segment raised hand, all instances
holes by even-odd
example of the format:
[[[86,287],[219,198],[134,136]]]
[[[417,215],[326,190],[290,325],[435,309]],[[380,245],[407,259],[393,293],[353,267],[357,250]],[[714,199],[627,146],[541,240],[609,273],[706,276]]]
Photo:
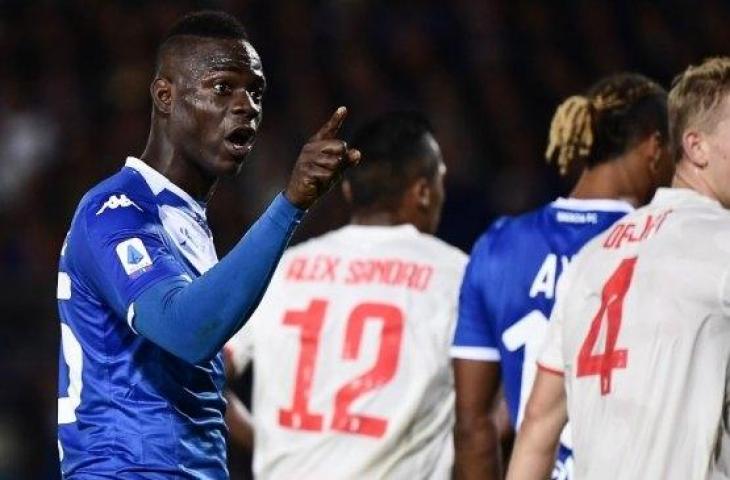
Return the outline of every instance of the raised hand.
[[[347,108],[340,106],[331,117],[308,141],[302,148],[284,194],[295,205],[304,209],[308,208],[337,182],[344,170],[359,163],[361,155],[357,149],[348,149],[346,142],[335,138],[347,114]]]

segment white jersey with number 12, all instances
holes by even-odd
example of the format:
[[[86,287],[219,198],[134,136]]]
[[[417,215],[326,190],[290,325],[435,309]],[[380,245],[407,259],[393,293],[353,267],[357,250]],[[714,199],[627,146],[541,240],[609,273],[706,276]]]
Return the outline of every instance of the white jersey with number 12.
[[[292,248],[286,253],[259,308],[249,322],[226,346],[237,367],[253,360],[254,370],[253,408],[255,431],[254,472],[263,479],[379,478],[449,478],[453,456],[452,437],[454,392],[448,352],[454,329],[459,286],[466,261],[464,253],[408,225],[389,227],[351,225]]]

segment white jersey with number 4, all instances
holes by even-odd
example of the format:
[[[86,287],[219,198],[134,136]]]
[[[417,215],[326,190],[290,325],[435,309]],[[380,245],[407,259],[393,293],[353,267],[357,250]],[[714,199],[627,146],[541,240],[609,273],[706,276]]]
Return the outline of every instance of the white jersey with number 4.
[[[225,346],[237,369],[252,360],[254,368],[253,412],[255,429],[254,471],[260,479],[449,479],[453,457],[452,436],[454,400],[453,384],[448,352],[454,329],[459,286],[466,262],[466,255],[432,236],[421,234],[411,225],[390,227],[350,225],[287,250],[259,308],[243,329]]]
[[[660,189],[651,204],[625,217],[582,249],[563,277],[540,367],[564,372],[575,460],[575,476],[579,479],[632,479],[697,480],[730,478],[730,419],[728,412],[730,381],[730,214],[719,203],[688,189]]]

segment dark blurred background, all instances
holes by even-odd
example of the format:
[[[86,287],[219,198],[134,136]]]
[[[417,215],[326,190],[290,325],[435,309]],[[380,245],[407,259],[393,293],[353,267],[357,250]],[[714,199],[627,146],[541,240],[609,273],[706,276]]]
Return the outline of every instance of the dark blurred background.
[[[140,154],[146,141],[150,106],[148,91],[156,43],[179,15],[196,8],[221,8],[242,18],[262,58],[270,86],[265,98],[263,129],[249,164],[238,179],[221,184],[209,207],[220,255],[224,255],[270,199],[282,186],[304,140],[341,104],[351,108],[344,134],[377,114],[397,107],[424,110],[435,125],[448,167],[448,197],[439,236],[466,251],[495,215],[524,211],[567,191],[571,185],[546,166],[542,156],[551,115],[562,97],[581,91],[602,75],[626,69],[640,71],[667,85],[677,72],[708,55],[728,53],[730,6],[722,1],[588,1],[576,2],[500,0],[400,1],[342,0],[316,1],[256,0],[247,1],[0,1],[0,284],[2,384],[0,388],[0,479],[58,478],[55,434],[57,365],[59,332],[54,291],[60,247],[77,201],[89,187],[120,168],[126,156]],[[348,217],[338,192],[333,192],[307,218],[297,235],[297,241],[341,225]],[[245,478],[246,458],[232,452],[233,478]]]

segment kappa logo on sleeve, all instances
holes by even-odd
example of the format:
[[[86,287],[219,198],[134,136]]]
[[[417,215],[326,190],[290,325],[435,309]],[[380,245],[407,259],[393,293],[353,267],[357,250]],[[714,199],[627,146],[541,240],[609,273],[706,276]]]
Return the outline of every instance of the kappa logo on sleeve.
[[[152,260],[140,238],[132,238],[119,243],[116,247],[116,252],[127,275],[130,276],[134,274],[145,270],[152,265]]]
[[[143,210],[132,201],[124,194],[117,195],[111,195],[98,211],[96,213],[97,216],[101,214],[108,209],[116,209],[122,207],[122,208],[132,206],[141,211]]]

